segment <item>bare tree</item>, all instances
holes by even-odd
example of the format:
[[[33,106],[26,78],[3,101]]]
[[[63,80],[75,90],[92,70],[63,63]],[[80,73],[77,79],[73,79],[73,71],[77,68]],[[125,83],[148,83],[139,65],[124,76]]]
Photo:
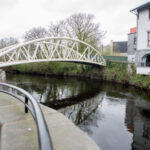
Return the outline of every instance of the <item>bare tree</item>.
[[[18,39],[13,37],[8,37],[10,38],[4,38],[0,39],[0,49],[8,46],[12,46],[11,45],[19,43]]]
[[[50,24],[48,28],[48,35],[53,37],[64,36],[64,21],[60,21],[54,24],[55,23],[52,23]]]
[[[25,41],[33,40],[34,39],[43,38],[47,36],[51,36],[55,37],[62,36],[68,36],[74,38],[76,38],[82,41],[84,41],[97,48],[100,47],[103,36],[104,38],[105,33],[101,28],[100,30],[100,25],[94,22],[94,15],[81,13],[77,13],[79,14],[74,14],[68,18],[64,20],[60,21],[56,23],[51,23],[48,28],[48,30],[42,27],[33,28],[26,32],[24,37]]]
[[[67,19],[66,18],[65,25],[65,35],[75,38],[80,39],[78,40],[84,41],[90,44],[95,47],[99,47],[99,46],[101,43],[102,37],[104,36],[105,32],[101,30],[100,29],[100,25],[95,23],[94,22],[94,15],[88,14],[80,13],[78,14],[74,14]]]
[[[45,28],[41,27],[35,27],[31,29],[26,32],[24,36],[25,41],[28,41],[40,38],[43,38],[47,36],[47,30]]]

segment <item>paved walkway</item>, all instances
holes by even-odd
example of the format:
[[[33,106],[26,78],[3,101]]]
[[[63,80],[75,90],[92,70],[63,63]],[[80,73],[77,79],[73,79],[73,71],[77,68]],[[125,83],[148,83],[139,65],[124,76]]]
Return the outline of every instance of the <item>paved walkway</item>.
[[[35,123],[30,113],[26,114],[24,112],[24,105],[18,100],[8,95],[1,93],[0,94],[0,150],[38,150],[38,143],[36,127]],[[41,107],[44,113],[52,139],[54,150],[100,150],[93,140],[91,140],[87,134],[82,131],[63,115],[60,113],[52,109],[45,106],[41,105]]]

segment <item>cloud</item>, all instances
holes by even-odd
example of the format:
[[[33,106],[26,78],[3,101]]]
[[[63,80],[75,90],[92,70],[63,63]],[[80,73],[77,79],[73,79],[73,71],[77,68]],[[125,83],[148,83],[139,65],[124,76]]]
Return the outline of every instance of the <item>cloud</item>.
[[[107,43],[111,40],[127,40],[127,33],[129,32],[129,28],[136,25],[136,19],[135,15],[131,14],[129,10],[148,1],[149,0],[122,0],[124,1],[116,0],[0,0],[0,16],[1,20],[0,27],[0,38],[8,36],[22,37],[25,31],[35,26],[46,26],[52,21],[56,21],[67,18],[74,13],[80,12],[94,14],[95,16],[95,22],[100,23],[102,28],[107,31],[107,34],[104,42]]]
[[[18,0],[0,0],[0,12],[6,10],[7,12],[7,10],[12,8],[20,1]]]

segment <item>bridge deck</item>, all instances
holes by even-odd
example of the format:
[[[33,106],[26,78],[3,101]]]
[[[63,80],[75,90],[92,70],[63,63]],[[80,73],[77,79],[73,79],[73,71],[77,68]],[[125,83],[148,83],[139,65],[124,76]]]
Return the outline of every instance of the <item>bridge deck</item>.
[[[3,150],[37,150],[38,148],[38,141],[35,122],[30,114],[31,113],[25,114],[24,111],[24,105],[14,98],[5,94],[1,93],[0,94],[0,145],[0,149]],[[44,113],[52,139],[54,150],[99,150],[98,146],[83,132],[79,129],[70,121],[64,116],[58,112],[45,106],[41,105],[41,107]]]

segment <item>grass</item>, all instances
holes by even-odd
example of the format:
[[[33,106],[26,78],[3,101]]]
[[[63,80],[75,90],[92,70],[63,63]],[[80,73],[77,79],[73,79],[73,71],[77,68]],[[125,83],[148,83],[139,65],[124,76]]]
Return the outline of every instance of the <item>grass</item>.
[[[108,60],[107,62],[107,66],[105,67],[100,67],[102,68],[95,67],[88,65],[74,63],[58,62],[48,62],[40,63],[24,64],[7,68],[5,69],[6,71],[10,70],[15,71],[22,73],[26,73],[45,74],[63,75],[80,76],[93,77],[109,81],[119,82],[120,83],[127,84],[131,84],[141,88],[150,89],[150,76],[142,75],[137,75],[136,72],[135,68],[133,64],[129,64],[122,62],[112,62]],[[128,72],[128,65],[130,65],[132,71],[131,72],[133,73]]]

